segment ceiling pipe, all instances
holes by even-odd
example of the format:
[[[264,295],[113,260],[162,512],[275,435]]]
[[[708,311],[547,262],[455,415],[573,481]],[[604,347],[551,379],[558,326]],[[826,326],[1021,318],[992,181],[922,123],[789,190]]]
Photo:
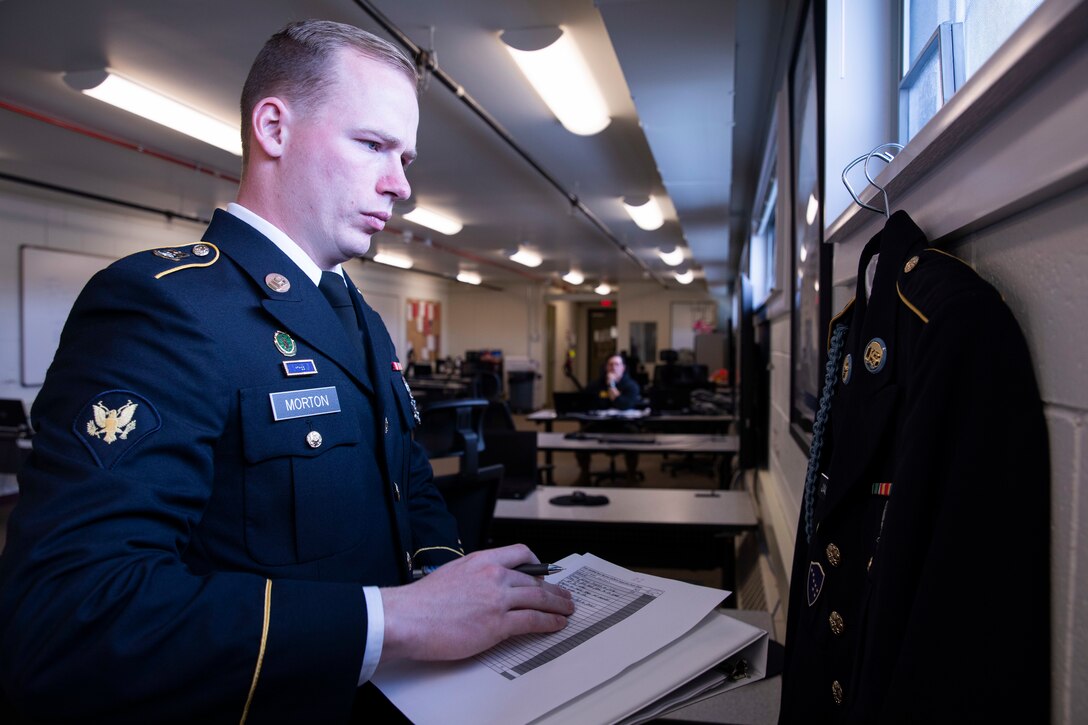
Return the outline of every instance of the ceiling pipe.
[[[397,42],[410,52],[418,67],[423,68],[452,92],[489,127],[551,185],[564,196],[571,205],[585,216],[618,250],[632,261],[648,276],[667,289],[667,284],[625,244],[573,193],[569,191],[550,173],[514,140],[512,136],[474,99],[451,77],[439,68],[433,54],[417,45],[367,0],[354,0],[355,4],[365,12],[388,34]]]
[[[180,213],[167,209],[140,204],[116,198],[28,178],[0,172],[0,179],[11,182],[59,193],[148,213],[164,216],[169,221],[180,220],[206,225],[211,221],[206,218]]]
[[[0,99],[0,108],[67,130],[98,140],[194,170],[222,180],[236,184],[240,182],[239,178],[199,164],[166,153],[153,150],[139,144],[87,128],[74,123],[62,120]]]

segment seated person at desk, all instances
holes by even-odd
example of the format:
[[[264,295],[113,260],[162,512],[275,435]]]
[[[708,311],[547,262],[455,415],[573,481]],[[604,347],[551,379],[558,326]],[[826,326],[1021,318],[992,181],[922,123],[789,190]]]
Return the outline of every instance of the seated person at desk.
[[[601,407],[621,409],[631,409],[641,401],[641,392],[637,383],[627,374],[621,355],[613,355],[608,359],[603,373],[599,378],[587,385],[585,391],[588,397]],[[579,451],[576,455],[580,468],[580,476],[574,485],[587,485],[592,482],[589,470],[591,453]],[[631,423],[602,422],[587,424],[584,430],[615,431],[618,424],[625,431]],[[628,479],[632,481],[637,480],[638,453],[626,453],[625,458]]]

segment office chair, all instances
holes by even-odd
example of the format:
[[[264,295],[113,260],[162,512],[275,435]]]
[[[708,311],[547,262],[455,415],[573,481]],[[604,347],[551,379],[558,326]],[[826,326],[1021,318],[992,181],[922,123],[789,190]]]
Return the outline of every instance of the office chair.
[[[483,428],[490,439],[493,432],[507,432],[516,430],[515,422],[508,403],[501,399],[489,400],[484,413]]]
[[[498,498],[521,499],[534,490],[537,485],[542,485],[542,471],[538,465],[537,435],[535,431],[497,430],[488,432],[489,446],[480,455],[480,466],[501,465],[503,469],[503,477],[499,487]]]
[[[488,401],[479,399],[439,400],[426,406],[421,414],[421,423],[415,433],[415,438],[425,450],[430,459],[456,457],[460,459],[458,473],[435,477],[434,483],[457,523],[463,547],[469,552],[487,548],[497,495],[504,471],[502,464],[480,465],[480,454],[485,448],[483,423]]]
[[[502,392],[502,384],[499,375],[493,372],[487,371],[477,371],[472,378],[472,391],[473,397],[488,400],[498,399]]]

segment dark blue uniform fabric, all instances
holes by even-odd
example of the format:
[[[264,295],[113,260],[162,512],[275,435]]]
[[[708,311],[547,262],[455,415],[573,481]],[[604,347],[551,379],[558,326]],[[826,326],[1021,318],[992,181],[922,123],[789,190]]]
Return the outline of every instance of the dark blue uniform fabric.
[[[361,586],[408,583],[412,566],[437,565],[461,555],[454,524],[432,484],[430,464],[412,437],[413,407],[389,335],[376,313],[353,291],[357,315],[365,322],[367,365],[360,361],[334,312],[312,281],[266,238],[227,212],[217,212],[201,246],[187,245],[164,258],[148,250],[121,260],[94,277],[77,301],[32,414],[36,435],[0,564],[0,680],[9,699],[31,716],[49,721],[200,722],[247,722],[338,722],[349,718],[365,645],[368,620]],[[299,410],[275,421],[270,394],[321,404],[332,388],[339,405]],[[312,360],[317,374],[289,377],[282,363]],[[291,286],[275,292],[265,277],[281,274]]]
[[[641,392],[638,384],[630,377],[625,372],[616,385],[619,394],[615,400],[608,400],[608,386],[605,378],[601,377],[593,381],[586,386],[586,393],[601,399],[602,403],[612,408],[621,409],[630,409],[636,407],[641,399]]]
[[[831,324],[849,327],[836,374],[809,521],[803,504],[792,568],[780,719],[784,723],[884,723],[1047,722],[1049,709],[1049,463],[1046,426],[1027,345],[1013,315],[996,290],[960,259],[929,246],[923,233],[904,212],[896,212],[861,254],[856,298]],[[866,268],[876,253],[880,255],[870,297],[865,294]]]

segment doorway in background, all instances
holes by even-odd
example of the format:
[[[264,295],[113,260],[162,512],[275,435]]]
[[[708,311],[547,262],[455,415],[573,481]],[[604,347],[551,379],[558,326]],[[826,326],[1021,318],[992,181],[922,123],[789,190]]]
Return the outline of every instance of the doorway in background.
[[[615,307],[590,307],[588,311],[587,326],[589,346],[585,384],[587,385],[599,377],[609,357],[617,353],[617,313]]]

